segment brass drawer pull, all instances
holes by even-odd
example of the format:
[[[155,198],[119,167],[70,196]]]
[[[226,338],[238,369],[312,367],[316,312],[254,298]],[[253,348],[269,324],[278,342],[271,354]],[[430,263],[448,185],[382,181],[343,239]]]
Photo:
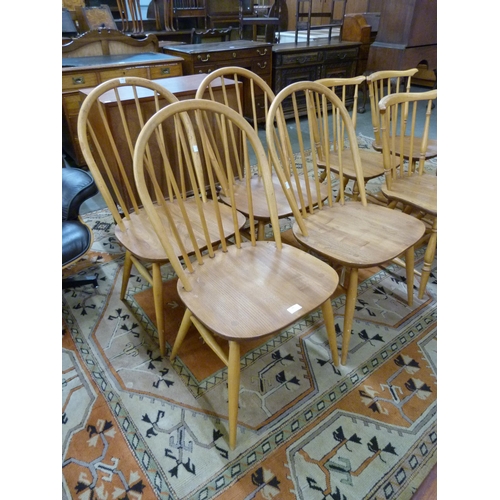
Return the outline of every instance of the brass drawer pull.
[[[236,58],[237,57],[237,53],[235,52],[233,52],[232,55],[233,58]]]
[[[198,59],[202,62],[208,62],[210,58],[210,54],[207,54],[206,57],[206,59],[203,59],[201,55],[198,55]]]
[[[266,61],[263,63],[258,62],[257,64],[260,69],[262,69],[266,68],[267,64],[267,61]]]
[[[85,82],[85,78],[82,76],[78,77],[73,77],[72,79],[73,85],[77,85],[84,84]]]
[[[262,53],[260,50],[261,49],[256,49],[258,53],[258,54],[262,56],[267,54],[267,49],[266,47]]]
[[[161,74],[170,74],[170,68],[168,67],[164,68],[161,68]]]

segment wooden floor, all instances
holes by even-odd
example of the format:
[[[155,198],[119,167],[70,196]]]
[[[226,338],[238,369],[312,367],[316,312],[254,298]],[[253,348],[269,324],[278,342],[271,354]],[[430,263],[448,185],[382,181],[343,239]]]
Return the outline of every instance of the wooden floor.
[[[424,481],[415,494],[412,498],[415,500],[437,500],[437,463],[431,471],[428,476]]]

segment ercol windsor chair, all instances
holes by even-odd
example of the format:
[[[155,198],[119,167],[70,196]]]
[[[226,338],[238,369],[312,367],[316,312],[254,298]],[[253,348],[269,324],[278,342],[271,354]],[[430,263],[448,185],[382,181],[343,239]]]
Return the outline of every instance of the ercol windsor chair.
[[[230,79],[236,82],[237,106],[236,110],[252,124],[255,132],[259,133],[259,124],[265,122],[269,107],[275,96],[268,84],[258,75],[248,69],[239,67],[225,67],[216,70],[206,76],[200,84],[195,98],[215,100],[221,99],[214,94],[212,87],[213,83],[220,84],[222,90],[222,102],[227,105],[231,105],[226,89],[225,79]],[[265,237],[265,227],[270,221],[270,216],[266,199],[266,193],[260,169],[253,173],[250,180],[252,193],[253,215],[257,225],[257,238],[262,241]],[[236,208],[248,218],[250,208],[247,193],[245,172],[240,165],[232,179]],[[275,188],[275,195],[278,211],[278,218],[287,218],[293,213],[281,188],[278,179],[274,174],[272,177]],[[226,189],[222,185],[219,199],[228,204],[232,202]],[[328,195],[325,184],[320,191],[320,198],[325,199]],[[304,179],[298,179],[302,190],[306,189]],[[245,98],[248,100],[250,111],[245,106]],[[215,153],[220,155],[222,153],[216,149]]]
[[[428,152],[430,121],[434,101],[437,97],[437,89],[432,91],[385,96],[380,100],[379,107],[381,118],[381,132],[385,173],[385,184],[382,188],[383,193],[389,201],[389,208],[395,208],[399,203],[403,203],[403,210],[409,213],[416,213],[417,217],[430,219],[429,237],[424,257],[424,264],[422,270],[418,296],[422,299],[428,281],[437,245],[437,175],[426,173],[424,167]],[[418,113],[425,113],[424,128],[418,129],[416,123]],[[401,161],[401,150],[407,163],[406,168],[397,168]],[[409,164],[410,159],[414,165]]]
[[[295,247],[282,244],[270,170],[264,149],[255,131],[236,111],[220,103],[207,100],[192,99],[171,104],[154,115],[145,126],[138,139],[134,159],[135,178],[144,208],[178,277],[178,292],[186,310],[171,353],[171,359],[177,356],[190,325],[194,325],[206,343],[228,367],[229,444],[232,449],[236,444],[240,374],[240,346],[248,341],[254,341],[280,331],[321,306],[331,349],[333,364],[338,365],[338,357],[331,297],[337,287],[338,275],[329,265]],[[261,170],[274,236],[273,241],[258,241],[253,232],[247,241],[239,230],[238,213],[233,202],[230,209],[235,222],[233,239],[220,234],[220,245],[211,245],[209,236],[195,237],[195,226],[207,227],[211,224],[207,219],[206,204],[199,203],[197,214],[186,210],[174,215],[171,202],[156,199],[155,192],[149,187],[156,183],[156,172],[151,169],[150,152],[160,149],[164,175],[172,179],[172,189],[176,192],[183,188],[175,180],[175,170],[180,168],[185,178],[191,179],[196,201],[202,198],[204,184],[200,185],[193,164],[202,161],[211,196],[216,199],[218,183],[225,174],[231,177],[236,158],[243,163],[247,181],[246,186],[251,200],[252,190],[249,173],[250,168],[249,153],[255,156]],[[173,127],[179,144],[178,158],[163,147],[162,125],[167,123]],[[206,123],[220,122],[223,155],[217,157]],[[166,232],[161,219],[169,219],[175,216],[182,220],[185,228],[181,233]],[[190,135],[189,120],[195,120],[196,115],[197,137]],[[229,351],[221,347],[216,338],[228,341]],[[187,254],[187,247],[194,247],[194,256],[190,259]],[[234,190],[227,180],[229,197],[234,198]],[[240,136],[240,144],[233,142],[231,134]],[[223,204],[213,206],[216,211],[221,210]],[[181,249],[183,258],[178,257],[177,248]],[[250,220],[254,217],[250,202]]]
[[[350,102],[351,110],[350,114],[354,129],[356,130],[357,116],[358,90],[360,85],[366,82],[366,76],[358,76],[350,78],[325,78],[316,81],[326,86],[338,94],[343,104],[347,107],[348,99]],[[357,183],[357,175],[351,157],[346,150],[349,146],[346,142],[344,131],[338,131],[340,141],[331,145],[330,150],[330,170],[339,177],[339,152],[336,145],[344,151],[343,158],[343,165],[344,187],[347,187],[349,180],[353,181],[352,194],[352,199],[358,201],[359,199],[359,189]],[[368,150],[359,148],[359,153],[361,160],[363,181],[365,185],[370,180],[384,175],[384,171],[382,155],[378,152],[373,150]],[[325,168],[325,152],[320,148],[318,148],[318,166]],[[332,121],[332,128],[335,129],[335,121]],[[337,196],[337,202],[340,197],[340,192]],[[318,140],[317,135],[314,139]]]
[[[165,252],[147,215],[142,208],[133,177],[133,157],[136,139],[142,127],[149,118],[163,106],[179,101],[174,95],[156,82],[136,77],[123,77],[104,82],[91,91],[83,102],[78,119],[78,135],[83,155],[99,189],[116,223],[115,234],[118,242],[126,249],[120,298],[124,300],[133,264],[152,287],[160,351],[161,355],[165,356],[164,317],[161,266],[168,262],[169,258]],[[197,210],[197,201],[187,191],[181,193],[183,204],[188,210]],[[169,180],[161,178],[157,188],[165,196],[175,197],[172,193]],[[117,105],[107,109],[103,103],[113,98]],[[204,198],[202,202],[212,207],[217,202]],[[170,133],[168,143],[175,146],[174,139]],[[162,220],[166,228],[174,221]],[[239,221],[244,225],[245,219],[241,214]],[[230,213],[227,208],[223,213]]]
[[[277,95],[269,110],[266,127],[267,140],[273,167],[295,213],[301,206],[300,215],[296,216],[292,231],[298,243],[310,251],[343,268],[346,293],[346,299],[341,357],[341,363],[346,364],[357,293],[359,269],[373,267],[387,262],[404,253],[408,264],[407,275],[407,299],[410,306],[413,301],[413,279],[414,245],[424,235],[425,225],[414,217],[376,204],[367,204],[360,157],[353,125],[346,108],[332,90],[317,82],[297,82],[288,86]],[[344,130],[351,146],[346,152],[339,147],[340,202],[334,202],[332,190],[332,176],[327,176],[326,181],[330,194],[326,202],[313,205],[311,195],[320,188],[321,169],[318,164],[318,147],[326,151],[338,138],[334,138],[329,115],[330,108],[335,116],[336,130]],[[343,185],[343,156],[350,156],[350,161],[354,168],[359,189],[360,201],[345,201]],[[304,165],[309,162],[310,178],[306,177],[310,189],[304,193],[297,193],[290,181],[299,174],[297,163]],[[291,99],[295,110],[295,121],[285,121],[282,106],[285,99]],[[299,102],[307,105],[306,130],[302,131],[297,109]],[[307,136],[314,137],[314,127],[322,128],[318,144],[306,144]],[[298,141],[290,141],[289,130],[297,127]],[[326,169],[330,168],[330,157],[326,155]]]

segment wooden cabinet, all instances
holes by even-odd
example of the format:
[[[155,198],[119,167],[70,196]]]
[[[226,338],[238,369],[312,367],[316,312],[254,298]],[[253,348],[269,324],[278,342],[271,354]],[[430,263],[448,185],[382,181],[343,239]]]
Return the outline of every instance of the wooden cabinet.
[[[259,75],[268,85],[272,87],[272,45],[268,43],[245,40],[235,40],[237,41],[166,46],[162,50],[167,54],[183,57],[183,75],[209,73],[219,68],[229,66],[236,66],[246,68]],[[244,90],[244,111],[247,116],[251,116],[251,109],[250,94]],[[262,118],[265,116],[262,110]]]
[[[153,80],[182,75],[182,58],[157,53],[141,53],[137,54],[124,54],[84,57],[68,57],[63,59],[62,77],[63,149],[74,161],[79,167],[85,164],[78,142],[77,131],[77,120],[81,102],[80,89],[94,87],[103,82],[113,78],[129,76],[137,76]]]
[[[273,55],[273,90],[276,94],[287,85],[298,81],[309,80],[313,81],[322,78],[330,77],[343,78],[355,76],[360,42],[345,42],[316,40],[309,43],[304,42],[294,43],[286,43],[274,45],[272,49]],[[291,105],[287,108],[285,103],[285,111],[291,112]],[[300,111],[305,112],[304,105]]]

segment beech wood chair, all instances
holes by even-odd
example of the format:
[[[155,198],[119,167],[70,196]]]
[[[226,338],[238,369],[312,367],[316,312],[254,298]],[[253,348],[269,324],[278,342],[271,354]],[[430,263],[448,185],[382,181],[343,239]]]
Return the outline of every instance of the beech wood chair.
[[[347,107],[348,101],[352,110],[350,114],[354,129],[356,130],[357,116],[358,90],[360,85],[366,82],[366,77],[362,75],[350,78],[324,78],[316,81],[326,86],[338,94],[343,104]],[[365,185],[370,180],[384,175],[383,159],[381,153],[376,151],[363,149],[359,148],[359,153],[362,165],[363,181]],[[344,131],[338,131],[340,140],[338,146],[344,152],[343,157],[343,164],[344,186],[346,188],[349,181],[353,181],[352,196],[352,200],[359,201],[359,189],[357,183],[357,178],[353,163],[349,154],[345,154],[346,150],[349,146],[346,144]],[[339,153],[337,149],[337,141],[330,148],[330,170],[339,177]],[[318,148],[318,166],[325,169],[325,152],[320,148]],[[336,128],[335,113],[332,113],[332,131]],[[319,130],[315,129],[315,133],[320,134]],[[337,196],[337,202],[340,197],[340,193]],[[314,137],[318,140],[318,135]]]
[[[415,93],[408,93],[386,96],[380,100],[379,107],[381,118],[381,130],[385,176],[385,184],[382,188],[383,193],[389,201],[389,208],[396,208],[399,202],[403,204],[403,210],[408,213],[415,213],[418,218],[428,217],[429,221],[428,241],[424,257],[424,264],[422,270],[418,296],[423,299],[437,245],[437,175],[426,173],[424,169],[425,162],[428,157],[430,120],[434,102],[437,97],[437,89],[431,91]],[[419,109],[425,111],[425,121],[422,129],[417,129],[416,120]],[[406,164],[406,168],[399,168],[402,150],[406,162],[413,161],[415,165]]]
[[[413,302],[413,280],[414,246],[424,234],[425,225],[414,217],[373,203],[367,204],[361,162],[355,132],[350,116],[338,96],[330,89],[318,82],[295,82],[279,92],[270,107],[266,125],[267,140],[273,167],[295,213],[302,207],[291,230],[299,244],[343,269],[346,299],[341,357],[341,363],[346,364],[356,301],[358,282],[358,270],[383,264],[402,254],[407,258],[407,299],[410,306]],[[326,182],[329,187],[330,195],[325,202],[314,205],[309,194],[319,189],[321,169],[318,164],[318,147],[326,151],[332,143],[341,139],[333,137],[329,109],[334,109],[338,122],[335,130],[344,130],[351,146],[345,153],[338,145],[339,158],[340,200],[334,203],[331,176],[326,176]],[[349,156],[355,171],[360,194],[360,201],[345,200],[343,185],[343,158]],[[310,189],[304,193],[297,193],[289,179],[299,175],[296,163],[307,164],[313,175],[309,181]],[[307,132],[301,130],[297,104],[305,102],[307,107]],[[285,99],[292,99],[296,118],[285,121],[282,104]],[[320,144],[310,144],[306,143],[307,135],[314,137],[313,129],[321,124]],[[289,130],[297,128],[298,142],[290,141]],[[326,155],[326,168],[330,169],[330,156]],[[301,198],[307,194],[307,200]]]
[[[225,105],[231,106],[226,89],[225,79],[230,79],[236,82],[237,104],[237,112],[251,123],[256,133],[259,133],[259,124],[265,122],[269,107],[275,96],[274,92],[260,76],[245,68],[233,66],[218,69],[208,74],[200,84],[195,98],[224,102]],[[257,236],[259,240],[265,239],[265,227],[270,221],[270,216],[266,199],[266,193],[261,170],[257,169],[252,175],[251,180],[253,203],[252,212],[257,225]],[[246,185],[245,171],[240,166],[232,180],[234,191],[234,201],[238,210],[248,218],[250,209]],[[273,174],[273,182],[275,186],[275,194],[278,210],[278,218],[285,218],[292,215],[292,211],[284,194],[280,187],[278,178]],[[220,194],[220,199],[227,204],[233,203],[223,185]],[[222,90],[222,95],[213,93],[212,87],[213,83],[220,83]],[[324,199],[328,196],[326,184],[320,189],[320,196]],[[301,177],[298,181],[302,189],[306,189],[305,182]],[[217,149],[214,154],[222,154]],[[245,101],[250,104],[245,106]]]
[[[169,258],[165,252],[147,215],[142,208],[133,177],[133,157],[136,140],[142,127],[149,118],[164,106],[179,101],[172,93],[154,81],[136,77],[122,77],[104,82],[91,91],[83,102],[78,119],[78,135],[83,155],[99,189],[116,223],[115,234],[118,242],[126,249],[120,298],[124,301],[133,264],[152,287],[160,351],[161,355],[165,356],[164,317],[161,266],[168,262]],[[175,197],[170,190],[168,180],[162,179],[157,188],[164,196]],[[197,209],[197,202],[187,193],[181,193],[186,199],[184,205],[191,209]],[[106,100],[115,100],[117,105],[110,108],[105,107]],[[173,134],[167,136],[171,148],[175,144]],[[211,206],[217,203],[204,197],[203,202]],[[241,214],[239,221],[243,225],[246,219]],[[172,221],[163,221],[167,227]]]
[[[321,307],[331,348],[333,364],[338,365],[338,356],[331,297],[337,287],[338,275],[329,265],[295,247],[283,244],[280,235],[277,209],[270,169],[264,149],[255,131],[236,111],[223,104],[209,100],[191,99],[172,104],[156,113],[144,127],[138,139],[134,159],[135,178],[144,208],[178,277],[178,294],[187,308],[171,353],[171,360],[177,355],[190,325],[194,325],[204,340],[228,367],[229,444],[232,449],[236,444],[240,372],[240,345],[247,341],[259,339],[282,330],[302,317]],[[207,205],[200,203],[195,220],[187,210],[172,214],[172,204],[161,200],[156,204],[155,193],[148,187],[155,184],[155,174],[150,167],[148,152],[158,147],[162,152],[162,165],[175,193],[183,188],[175,182],[175,165],[183,169],[184,177],[193,180],[193,191],[202,197],[203,185],[197,185],[197,175],[192,165],[201,157],[212,198],[216,198],[220,177],[236,168],[235,160],[244,151],[242,159],[247,181],[246,186],[251,200],[253,187],[249,179],[250,162],[246,149],[252,150],[261,171],[275,237],[273,241],[258,241],[253,232],[247,241],[235,222],[234,237],[229,240],[221,232],[219,246],[212,245],[208,236],[194,239],[194,228],[199,225],[211,228],[206,211]],[[179,146],[179,158],[171,158],[173,152],[163,149],[162,125],[172,120]],[[215,156],[210,130],[204,124],[220,122],[223,156]],[[182,233],[166,232],[161,220],[179,216],[185,227]],[[177,246],[181,249],[187,245],[193,245],[195,254],[191,260],[183,249],[183,259],[178,257]],[[188,122],[196,117],[198,136],[190,136]],[[225,205],[215,203],[214,208],[221,220],[225,216],[220,208]],[[232,220],[237,221],[238,213],[233,202],[231,206]],[[221,347],[216,337],[229,343],[229,351]],[[232,185],[226,180],[230,198],[235,197]],[[241,138],[241,144],[233,141],[233,133]],[[250,220],[254,217],[250,202]]]

